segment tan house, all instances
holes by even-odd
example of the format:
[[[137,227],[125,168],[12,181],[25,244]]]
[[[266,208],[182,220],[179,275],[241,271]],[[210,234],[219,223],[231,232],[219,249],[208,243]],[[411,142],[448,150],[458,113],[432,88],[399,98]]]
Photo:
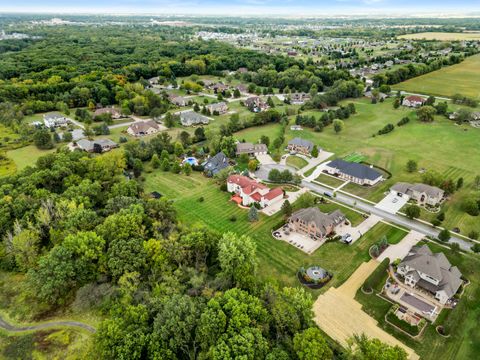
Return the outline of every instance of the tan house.
[[[242,154],[247,154],[252,157],[259,155],[264,155],[268,153],[268,149],[266,145],[264,144],[241,143],[237,143],[237,147],[236,154],[238,156]]]
[[[218,102],[220,103],[215,103],[207,105],[206,104],[206,109],[208,110],[210,114],[214,115],[218,114],[219,115],[225,114],[228,110],[228,106],[226,102]]]
[[[336,228],[346,220],[345,216],[341,211],[337,210],[329,214],[326,214],[320,211],[318,207],[311,207],[296,211],[288,220],[288,225],[291,230],[301,234],[306,235],[315,240],[322,240],[331,234],[334,233]]]
[[[287,149],[292,152],[296,152],[301,153],[309,156],[314,147],[313,143],[307,140],[305,140],[301,138],[294,138],[288,142]]]
[[[418,183],[412,184],[403,182],[399,182],[392,186],[390,190],[395,195],[403,198],[408,200],[412,199],[416,201],[420,204],[426,204],[431,206],[435,206],[442,202],[445,194],[443,190],[439,188],[432,186],[424,184]]]
[[[112,107],[107,107],[105,108],[100,108],[96,110],[95,111],[93,115],[94,118],[101,115],[106,114],[110,114],[112,119],[119,119],[123,117],[122,113],[117,109]]]
[[[127,133],[133,136],[141,136],[148,135],[156,133],[160,131],[160,127],[156,122],[152,120],[147,120],[149,121],[138,121],[130,125],[127,130]]]

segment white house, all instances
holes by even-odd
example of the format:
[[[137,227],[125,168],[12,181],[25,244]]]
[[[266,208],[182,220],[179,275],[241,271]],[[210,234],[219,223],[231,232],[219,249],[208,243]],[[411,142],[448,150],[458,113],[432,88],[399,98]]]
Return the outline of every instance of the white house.
[[[63,115],[59,113],[48,113],[50,114],[45,114],[43,115],[44,125],[48,128],[54,128],[67,125],[69,124],[70,120]]]

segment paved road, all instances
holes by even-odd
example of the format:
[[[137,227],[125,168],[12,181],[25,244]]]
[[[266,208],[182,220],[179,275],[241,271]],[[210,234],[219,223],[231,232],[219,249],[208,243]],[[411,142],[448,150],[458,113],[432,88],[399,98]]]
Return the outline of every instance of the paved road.
[[[0,317],[0,328],[12,332],[21,332],[35,330],[40,330],[49,328],[53,328],[65,326],[72,327],[80,328],[88,331],[94,333],[96,332],[96,329],[89,325],[80,322],[72,321],[54,321],[35,325],[20,327],[15,326],[10,324]]]
[[[411,220],[400,215],[392,214],[377,208],[372,205],[338,191],[336,194],[335,200],[342,203],[356,208],[362,211],[379,216],[384,219],[384,220],[427,235],[434,237],[438,237],[439,230],[427,225],[421,223],[415,220]],[[325,192],[332,192],[329,188],[303,180],[301,185],[322,195]],[[473,244],[454,236],[452,236],[448,243],[459,243],[461,250],[470,250]]]

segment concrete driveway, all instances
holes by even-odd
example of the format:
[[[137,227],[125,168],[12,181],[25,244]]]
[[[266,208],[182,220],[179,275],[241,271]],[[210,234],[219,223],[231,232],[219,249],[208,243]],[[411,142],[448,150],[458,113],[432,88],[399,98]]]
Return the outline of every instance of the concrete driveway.
[[[382,210],[392,214],[396,214],[407,202],[407,200],[394,194],[390,192],[387,196],[375,205],[375,207]]]
[[[271,158],[271,157],[269,154],[263,154],[255,156],[261,165],[272,165],[277,163]]]
[[[317,167],[321,164],[323,163],[332,156],[335,154],[330,152],[325,151],[321,151],[318,156],[319,157],[313,158],[309,158],[304,156],[300,156],[303,158],[308,161],[308,165],[298,171],[298,174],[302,175],[307,172],[313,168]],[[317,171],[316,169],[314,173]]]
[[[337,234],[340,235],[350,234],[352,238],[352,245],[356,241],[378,223],[381,219],[379,216],[371,215],[361,223],[355,227],[353,227],[350,225],[343,225],[337,228],[336,231]]]
[[[309,190],[305,188],[303,188],[298,191],[294,192],[286,192],[287,198],[277,201],[261,210],[261,212],[267,215],[267,216],[271,216],[275,214],[281,210],[283,204],[287,199],[292,204],[303,194]]]
[[[408,254],[409,250],[421,240],[426,236],[424,234],[413,230],[411,230],[400,242],[394,245],[388,246],[386,250],[375,260],[382,262],[385,258],[389,258],[391,263],[398,259],[402,259]]]

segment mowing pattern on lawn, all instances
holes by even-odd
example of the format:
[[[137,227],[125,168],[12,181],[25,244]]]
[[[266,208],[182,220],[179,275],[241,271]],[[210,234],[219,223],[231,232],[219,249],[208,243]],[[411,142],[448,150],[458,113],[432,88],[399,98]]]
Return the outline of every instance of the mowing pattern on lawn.
[[[344,160],[350,162],[361,163],[361,162],[366,160],[367,158],[367,157],[359,153],[355,152],[344,157]]]
[[[220,191],[217,184],[197,173],[193,173],[190,177],[157,171],[146,175],[145,192],[158,191],[167,197],[173,199],[181,221],[188,226],[205,225],[209,228],[221,232],[232,231],[236,233],[248,235],[256,242],[259,261],[259,273],[260,277],[277,281],[284,285],[297,286],[296,271],[303,266],[308,266],[313,263],[318,264],[335,275],[327,287],[312,292],[317,294],[332,285],[338,286],[349,277],[359,264],[369,259],[368,248],[384,236],[394,241],[405,236],[406,232],[382,223],[378,224],[353,245],[348,246],[339,242],[326,243],[312,255],[307,255],[283,241],[275,240],[270,231],[282,221],[282,214],[277,214],[271,217],[260,214],[260,220],[255,223],[248,222],[247,211],[239,208],[229,200],[230,194]],[[322,211],[328,212],[339,208],[355,224],[361,221],[358,214],[350,210],[334,204],[320,205]],[[232,216],[236,216],[236,221],[231,221]],[[205,198],[203,202],[199,201],[201,197]]]

